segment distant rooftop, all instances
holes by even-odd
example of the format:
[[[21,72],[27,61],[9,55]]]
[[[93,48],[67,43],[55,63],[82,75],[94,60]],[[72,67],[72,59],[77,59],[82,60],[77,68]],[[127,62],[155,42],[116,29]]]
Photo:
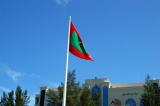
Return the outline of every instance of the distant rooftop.
[[[128,87],[134,87],[138,86],[136,87],[143,86],[144,86],[144,83],[131,83],[127,84],[113,84],[109,87],[111,88],[115,88]]]

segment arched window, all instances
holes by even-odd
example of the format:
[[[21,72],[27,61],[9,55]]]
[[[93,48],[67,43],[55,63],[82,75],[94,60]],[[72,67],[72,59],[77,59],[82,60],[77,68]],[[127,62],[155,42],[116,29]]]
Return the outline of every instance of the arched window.
[[[92,89],[92,97],[95,97],[98,93],[100,96],[101,92],[101,88],[99,86],[95,85]]]
[[[103,106],[108,106],[108,88],[109,87],[105,86],[103,88]]]
[[[96,105],[99,106],[101,106],[101,88],[99,86],[95,85],[92,89],[92,98],[96,101]]]
[[[130,98],[131,99],[127,99],[125,104],[127,105],[125,106],[136,106],[136,101],[135,100]]]

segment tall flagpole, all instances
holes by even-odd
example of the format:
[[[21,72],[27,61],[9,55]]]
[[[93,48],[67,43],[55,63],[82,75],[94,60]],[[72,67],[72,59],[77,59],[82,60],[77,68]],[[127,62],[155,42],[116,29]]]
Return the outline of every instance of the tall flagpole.
[[[67,87],[67,81],[68,73],[68,69],[69,55],[69,46],[70,38],[69,40],[70,34],[70,29],[71,19],[71,15],[69,18],[69,25],[68,36],[67,49],[66,63],[65,75],[64,86],[63,99],[62,106],[66,106],[66,101]]]

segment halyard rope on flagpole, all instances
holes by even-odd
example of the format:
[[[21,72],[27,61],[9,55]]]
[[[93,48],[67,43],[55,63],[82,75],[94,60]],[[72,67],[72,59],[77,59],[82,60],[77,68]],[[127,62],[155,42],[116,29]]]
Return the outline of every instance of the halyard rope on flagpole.
[[[66,63],[65,75],[64,84],[63,98],[62,106],[66,106],[66,102],[67,88],[67,81],[68,73],[68,69],[69,55],[69,49],[70,35],[70,31],[71,19],[71,15],[69,18],[69,24],[68,37],[67,46],[67,50]]]

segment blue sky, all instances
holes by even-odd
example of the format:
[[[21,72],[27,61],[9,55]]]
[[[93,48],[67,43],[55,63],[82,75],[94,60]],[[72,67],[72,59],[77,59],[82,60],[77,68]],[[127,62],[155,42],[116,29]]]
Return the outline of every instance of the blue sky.
[[[64,75],[66,56],[68,25],[68,20],[70,15],[72,16],[72,20],[82,37],[87,51],[92,55],[95,62],[84,61],[70,54],[69,63],[69,69],[71,70],[76,69],[77,80],[83,83],[85,79],[97,77],[99,78],[104,77],[109,78],[112,83],[120,83],[143,82],[148,73],[153,78],[160,78],[160,13],[159,0],[0,0],[0,83],[0,94],[4,91],[8,91],[15,88],[19,84],[23,89],[27,89],[34,100],[34,94],[39,92],[39,87],[44,86],[55,87],[64,80]]]

